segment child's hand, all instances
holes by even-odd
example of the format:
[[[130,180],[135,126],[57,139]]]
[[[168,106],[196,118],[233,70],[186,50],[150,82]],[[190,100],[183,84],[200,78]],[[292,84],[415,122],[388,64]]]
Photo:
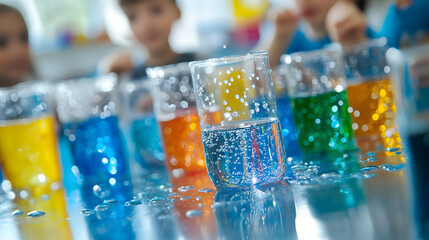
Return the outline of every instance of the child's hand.
[[[326,20],[326,28],[330,37],[332,41],[336,41],[343,45],[349,45],[359,43],[365,41],[367,38],[366,32],[367,28],[367,23],[364,15],[353,2],[349,1],[340,0],[335,3],[332,7],[328,13]]]
[[[134,67],[131,60],[130,54],[127,52],[116,52],[109,55],[102,60],[102,66],[103,72],[108,72],[108,73],[112,72],[117,74],[119,75],[123,73],[130,72],[134,70]]]
[[[275,19],[275,27],[276,25],[275,32],[275,36],[278,38],[283,38],[281,39],[289,38],[291,34],[295,29],[299,20],[298,16],[294,11],[290,10],[286,10],[277,14],[276,18]]]

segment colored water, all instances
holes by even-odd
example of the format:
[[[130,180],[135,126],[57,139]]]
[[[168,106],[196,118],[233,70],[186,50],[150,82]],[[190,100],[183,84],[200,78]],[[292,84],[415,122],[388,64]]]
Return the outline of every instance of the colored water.
[[[295,130],[295,124],[293,115],[293,111],[291,105],[289,97],[285,96],[283,97],[277,98],[277,106],[279,119],[282,131],[283,141],[287,157],[295,157],[300,156],[300,151],[298,143],[298,135]]]
[[[157,123],[155,118],[152,114],[139,119],[133,121],[131,128],[131,136],[133,141],[135,145],[135,157],[138,162],[144,166],[163,165],[164,155],[161,144],[161,140]]]
[[[127,179],[129,175],[128,169],[120,133],[117,117],[110,117],[106,118],[92,118],[83,122],[77,123],[71,123],[64,125],[64,133],[68,139],[73,157],[76,165],[86,181],[97,182],[114,181]]]
[[[204,158],[204,152],[202,144],[200,125],[196,109],[188,112],[183,112],[183,115],[168,121],[160,121],[160,127],[161,129],[164,148],[166,166],[172,171],[173,175],[178,176],[185,173],[206,171],[206,164]]]
[[[322,156],[340,153],[346,150],[353,148],[353,133],[351,119],[350,115],[348,111],[349,106],[346,91],[340,92],[331,92],[314,96],[298,98],[292,98],[291,103],[294,113],[294,118],[297,128],[299,145],[305,155],[310,156]]]
[[[271,120],[260,121],[250,124],[246,122],[236,122],[230,125],[218,125],[209,128],[202,131],[203,140],[208,173],[211,180],[218,187],[232,187],[258,185],[276,181],[283,178],[285,170],[285,155],[280,132],[280,127],[279,120]]]
[[[5,175],[11,182],[14,188],[40,187],[49,186],[50,183],[61,181],[61,174],[58,161],[57,144],[54,126],[54,122],[53,117],[49,116],[43,118],[8,121],[0,123],[0,162]]]

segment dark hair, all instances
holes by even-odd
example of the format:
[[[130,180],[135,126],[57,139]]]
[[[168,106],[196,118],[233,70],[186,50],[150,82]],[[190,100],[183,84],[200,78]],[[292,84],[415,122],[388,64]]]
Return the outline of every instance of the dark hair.
[[[358,7],[361,11],[364,11],[365,10],[367,5],[367,1],[365,0],[360,0],[356,1],[356,3]]]
[[[144,1],[145,0],[119,0],[119,5],[122,7],[127,5],[136,3]],[[175,4],[176,4],[176,0],[169,0],[171,1]]]
[[[22,13],[21,15],[20,11],[13,7],[5,4],[0,3],[0,13],[11,12],[12,12],[16,13],[22,17]]]

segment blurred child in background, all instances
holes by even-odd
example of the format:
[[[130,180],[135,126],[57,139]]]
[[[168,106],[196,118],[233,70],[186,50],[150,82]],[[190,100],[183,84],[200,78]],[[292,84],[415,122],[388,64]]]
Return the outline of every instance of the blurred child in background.
[[[145,68],[172,64],[182,62],[194,61],[194,55],[189,53],[181,54],[174,52],[171,47],[169,41],[169,37],[173,23],[181,17],[181,12],[177,5],[175,0],[119,0],[119,4],[128,18],[132,32],[135,37],[147,50],[147,57],[143,64],[136,66],[134,65],[129,53],[120,52],[107,57],[105,61],[107,72],[114,72],[118,74],[127,72],[131,72],[131,79],[139,79],[146,76]]]
[[[358,7],[355,2],[346,0],[296,0],[297,10],[286,10],[278,14],[275,19],[275,34],[268,50],[271,66],[276,66],[282,54],[303,51],[309,51],[322,48],[334,41],[344,44],[354,44],[365,40],[372,32],[368,30],[364,14]]]
[[[4,4],[0,4],[0,87],[8,87],[24,81],[31,71],[32,65],[30,50],[28,39],[28,31],[23,17],[17,9]]]

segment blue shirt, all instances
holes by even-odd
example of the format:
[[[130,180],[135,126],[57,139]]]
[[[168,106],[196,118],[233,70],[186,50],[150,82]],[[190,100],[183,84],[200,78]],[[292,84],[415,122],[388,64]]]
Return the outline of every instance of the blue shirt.
[[[400,9],[392,5],[388,12],[383,26],[378,35],[386,37],[390,46],[398,48],[422,43],[429,36],[429,0],[413,0],[412,5],[406,8]]]

